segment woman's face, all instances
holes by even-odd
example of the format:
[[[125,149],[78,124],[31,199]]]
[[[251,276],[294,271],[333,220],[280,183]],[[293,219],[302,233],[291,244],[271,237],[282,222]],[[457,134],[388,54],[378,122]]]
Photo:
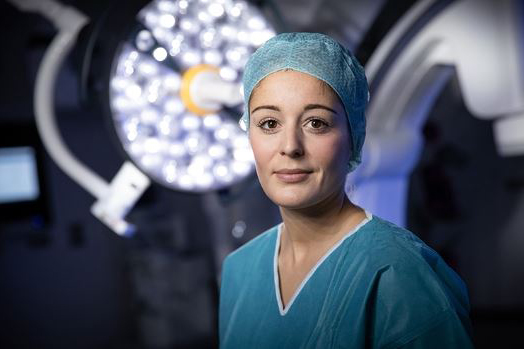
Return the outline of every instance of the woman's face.
[[[272,201],[281,207],[299,209],[311,207],[342,192],[350,156],[350,142],[346,116],[342,105],[336,93],[326,84],[307,74],[291,70],[286,70],[271,74],[262,80],[251,96],[249,135],[255,158],[257,175],[265,192]]]

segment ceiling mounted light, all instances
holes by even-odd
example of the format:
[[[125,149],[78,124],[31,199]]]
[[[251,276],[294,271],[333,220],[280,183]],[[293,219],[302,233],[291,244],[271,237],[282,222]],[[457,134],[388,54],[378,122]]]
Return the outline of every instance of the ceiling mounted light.
[[[158,182],[176,190],[200,192],[227,187],[251,174],[254,169],[254,161],[247,136],[236,123],[242,111],[240,85],[244,65],[252,52],[275,34],[258,9],[245,1],[223,0],[156,0],[143,7],[137,15],[138,26],[121,46],[114,61],[110,83],[110,108],[119,139],[132,161],[149,176]],[[216,96],[225,89],[230,91],[221,97],[223,102]]]

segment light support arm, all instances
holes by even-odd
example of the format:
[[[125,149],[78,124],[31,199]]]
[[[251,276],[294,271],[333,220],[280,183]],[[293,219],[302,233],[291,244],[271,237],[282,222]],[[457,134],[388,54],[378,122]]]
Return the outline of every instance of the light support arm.
[[[88,17],[77,10],[52,0],[7,0],[20,10],[39,13],[51,21],[57,27],[58,32],[45,54],[37,74],[34,94],[35,114],[37,128],[43,143],[50,156],[61,169],[76,182],[99,200],[93,207],[92,212],[115,232],[121,235],[127,235],[133,231],[134,227],[126,222],[122,218],[135,203],[149,184],[149,179],[137,169],[130,169],[133,165],[126,162],[110,185],[104,179],[80,162],[68,149],[60,134],[56,121],[54,102],[56,79],[63,62],[75,44],[80,31],[89,21]],[[111,195],[120,195],[126,200],[111,200]],[[111,202],[111,204],[101,204],[100,202]],[[119,187],[119,191],[114,190]]]

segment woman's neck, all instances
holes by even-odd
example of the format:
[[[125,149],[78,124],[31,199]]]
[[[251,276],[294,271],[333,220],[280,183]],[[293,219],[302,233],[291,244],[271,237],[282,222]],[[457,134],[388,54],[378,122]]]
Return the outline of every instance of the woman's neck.
[[[328,198],[314,207],[303,209],[298,209],[280,208],[281,213],[284,223],[284,229],[281,241],[281,252],[291,255],[293,260],[297,261],[310,254],[311,251],[322,251],[332,246],[346,233],[362,221],[365,217],[365,212],[360,208],[350,202],[345,193],[342,191]]]

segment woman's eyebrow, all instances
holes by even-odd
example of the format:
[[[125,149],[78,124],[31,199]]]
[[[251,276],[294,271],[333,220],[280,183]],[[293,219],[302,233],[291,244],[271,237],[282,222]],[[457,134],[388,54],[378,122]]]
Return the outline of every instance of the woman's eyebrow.
[[[326,106],[319,104],[309,104],[304,107],[304,111],[315,109],[324,109],[329,111],[335,114],[337,114],[338,113],[334,110]],[[253,113],[258,110],[263,109],[267,109],[276,111],[280,111],[280,110],[277,106],[271,105],[264,105],[256,107],[249,113]]]
[[[261,105],[263,106],[259,106],[253,109],[250,113],[254,113],[256,111],[260,109],[268,109],[276,111],[280,111],[280,110],[277,106],[271,105]]]
[[[304,111],[315,109],[324,109],[329,111],[335,114],[337,114],[338,113],[334,110],[326,106],[319,104],[308,104],[308,105],[304,107]]]

